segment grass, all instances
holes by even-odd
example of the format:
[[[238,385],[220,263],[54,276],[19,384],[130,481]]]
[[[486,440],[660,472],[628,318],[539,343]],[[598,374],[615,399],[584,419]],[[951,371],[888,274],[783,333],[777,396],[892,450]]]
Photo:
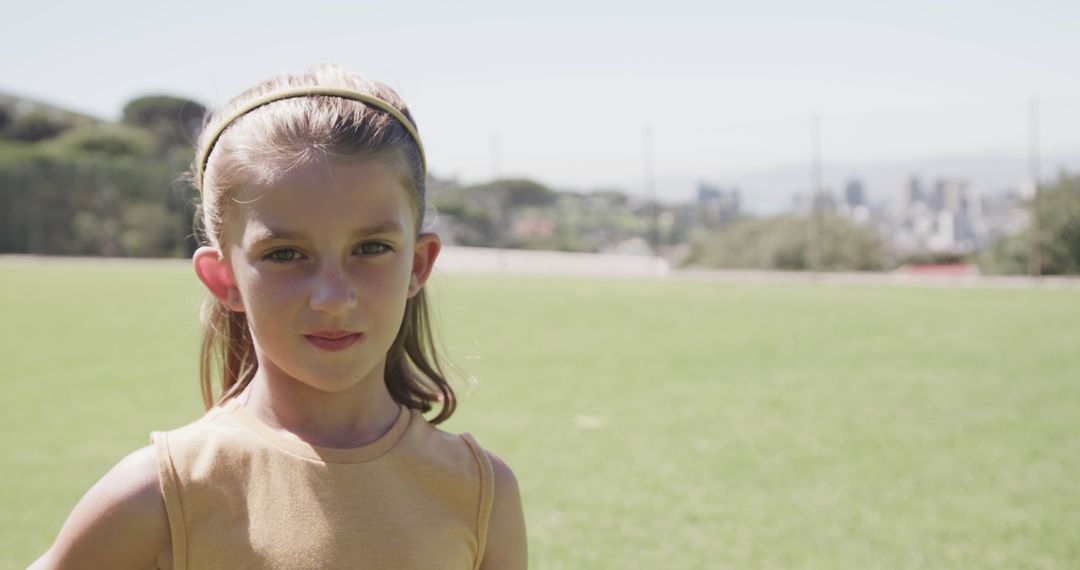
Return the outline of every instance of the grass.
[[[1080,323],[1080,298],[1072,291],[931,289],[794,285],[753,286],[683,281],[438,276],[431,286],[443,342],[455,362],[479,381],[445,429],[470,432],[514,467],[524,495],[533,568],[1073,568],[1080,565]],[[125,453],[145,444],[148,431],[182,425],[201,412],[196,375],[198,285],[185,266],[0,263],[1,367],[8,391],[0,406],[0,435],[6,469],[0,472],[0,568],[22,568],[47,547],[80,495]]]

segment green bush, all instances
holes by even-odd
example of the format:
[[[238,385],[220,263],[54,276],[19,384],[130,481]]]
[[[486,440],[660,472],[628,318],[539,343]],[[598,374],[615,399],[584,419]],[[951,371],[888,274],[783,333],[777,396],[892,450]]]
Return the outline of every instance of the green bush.
[[[693,242],[686,264],[718,268],[735,268],[781,270],[806,270],[812,268],[812,242],[813,222],[812,218],[783,215],[774,217],[741,219],[723,230],[701,233]],[[840,216],[826,215],[822,224],[822,269],[836,271],[871,271],[884,269],[884,242],[874,229],[857,225]]]
[[[1041,190],[1038,205],[1041,264],[1040,273],[1045,275],[1080,274],[1080,177],[1062,173],[1053,185]],[[998,274],[1024,274],[1030,272],[1030,258],[1032,251],[1031,230],[1001,239],[989,250],[978,258],[979,265],[985,273]]]
[[[98,155],[106,157],[117,157],[124,156],[147,157],[154,154],[155,142],[150,133],[143,129],[124,125],[110,124],[97,124],[72,128],[47,143],[59,153]]]

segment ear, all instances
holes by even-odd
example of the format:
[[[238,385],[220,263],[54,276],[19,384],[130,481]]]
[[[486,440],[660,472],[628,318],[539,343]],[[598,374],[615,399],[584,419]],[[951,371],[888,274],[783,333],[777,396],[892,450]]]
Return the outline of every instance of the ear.
[[[421,289],[426,282],[431,273],[437,257],[441,249],[441,241],[436,233],[421,233],[418,238],[414,251],[408,294],[410,298],[414,297]]]
[[[193,263],[196,274],[211,294],[231,310],[243,313],[243,306],[239,295],[239,291],[231,275],[228,264],[223,258],[220,251],[216,248],[203,246],[197,249],[193,256]]]

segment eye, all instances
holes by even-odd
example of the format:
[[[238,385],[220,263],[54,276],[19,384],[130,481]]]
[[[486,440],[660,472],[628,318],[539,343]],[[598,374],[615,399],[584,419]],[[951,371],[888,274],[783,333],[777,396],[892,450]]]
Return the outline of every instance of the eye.
[[[392,249],[388,244],[381,242],[364,242],[357,248],[359,252],[365,255],[377,255],[385,252],[392,251]]]
[[[286,262],[298,260],[300,258],[300,254],[296,249],[283,248],[281,249],[277,249],[270,252],[264,256],[265,260],[277,262]]]

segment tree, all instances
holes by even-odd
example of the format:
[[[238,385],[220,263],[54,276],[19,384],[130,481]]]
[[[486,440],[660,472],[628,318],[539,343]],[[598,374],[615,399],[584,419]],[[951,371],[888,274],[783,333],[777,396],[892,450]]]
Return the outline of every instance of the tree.
[[[122,116],[122,123],[143,128],[152,133],[157,141],[160,150],[167,150],[171,148],[193,148],[196,140],[202,129],[207,110],[202,104],[189,99],[167,95],[150,95],[136,98],[125,105]]]
[[[186,238],[192,212],[185,202],[175,198],[177,173],[174,167],[153,151],[152,137],[138,128],[113,125],[77,127],[52,140],[41,143],[0,143],[0,251],[71,255],[131,255],[150,256],[183,255],[191,250]]]
[[[30,112],[14,118],[11,122],[3,131],[3,137],[12,140],[27,142],[37,142],[54,137],[73,126],[71,123],[42,112]]]
[[[1040,234],[1039,245],[1042,261],[1040,273],[1045,275],[1064,274],[1080,274],[1080,176],[1062,173],[1054,184],[1041,190],[1038,202]],[[980,267],[987,273],[1022,274],[1027,272],[1031,251],[1031,233],[1029,229],[1015,235],[1003,238],[997,242],[993,248],[979,258]]]
[[[810,270],[810,226],[813,222],[810,218],[786,215],[767,218],[749,218],[740,220],[723,230],[704,233],[693,242],[687,263],[720,268],[742,268],[792,270]],[[882,270],[884,263],[884,242],[874,229],[857,225],[842,217],[831,215],[825,217],[822,248],[824,252],[823,269],[838,271],[851,271]]]
[[[58,108],[40,105],[21,115],[10,115],[11,121],[0,135],[0,172],[0,252],[76,255],[117,255],[162,256],[190,254],[194,247],[191,229],[196,192],[182,175],[192,160],[194,139],[201,128],[205,107],[175,96],[137,98],[125,108],[123,124],[110,124]]]
[[[456,186],[443,188],[434,198],[433,203],[439,212],[452,216],[463,224],[462,235],[455,236],[461,244],[483,246],[513,246],[508,237],[509,229],[515,212],[531,207],[543,208],[554,207],[558,197],[556,193],[543,185],[528,179],[501,179],[478,185],[460,187]]]
[[[155,142],[151,134],[143,129],[124,125],[106,124],[97,124],[78,127],[68,130],[48,143],[62,152],[80,153],[110,157],[128,156],[145,157],[153,155]]]

